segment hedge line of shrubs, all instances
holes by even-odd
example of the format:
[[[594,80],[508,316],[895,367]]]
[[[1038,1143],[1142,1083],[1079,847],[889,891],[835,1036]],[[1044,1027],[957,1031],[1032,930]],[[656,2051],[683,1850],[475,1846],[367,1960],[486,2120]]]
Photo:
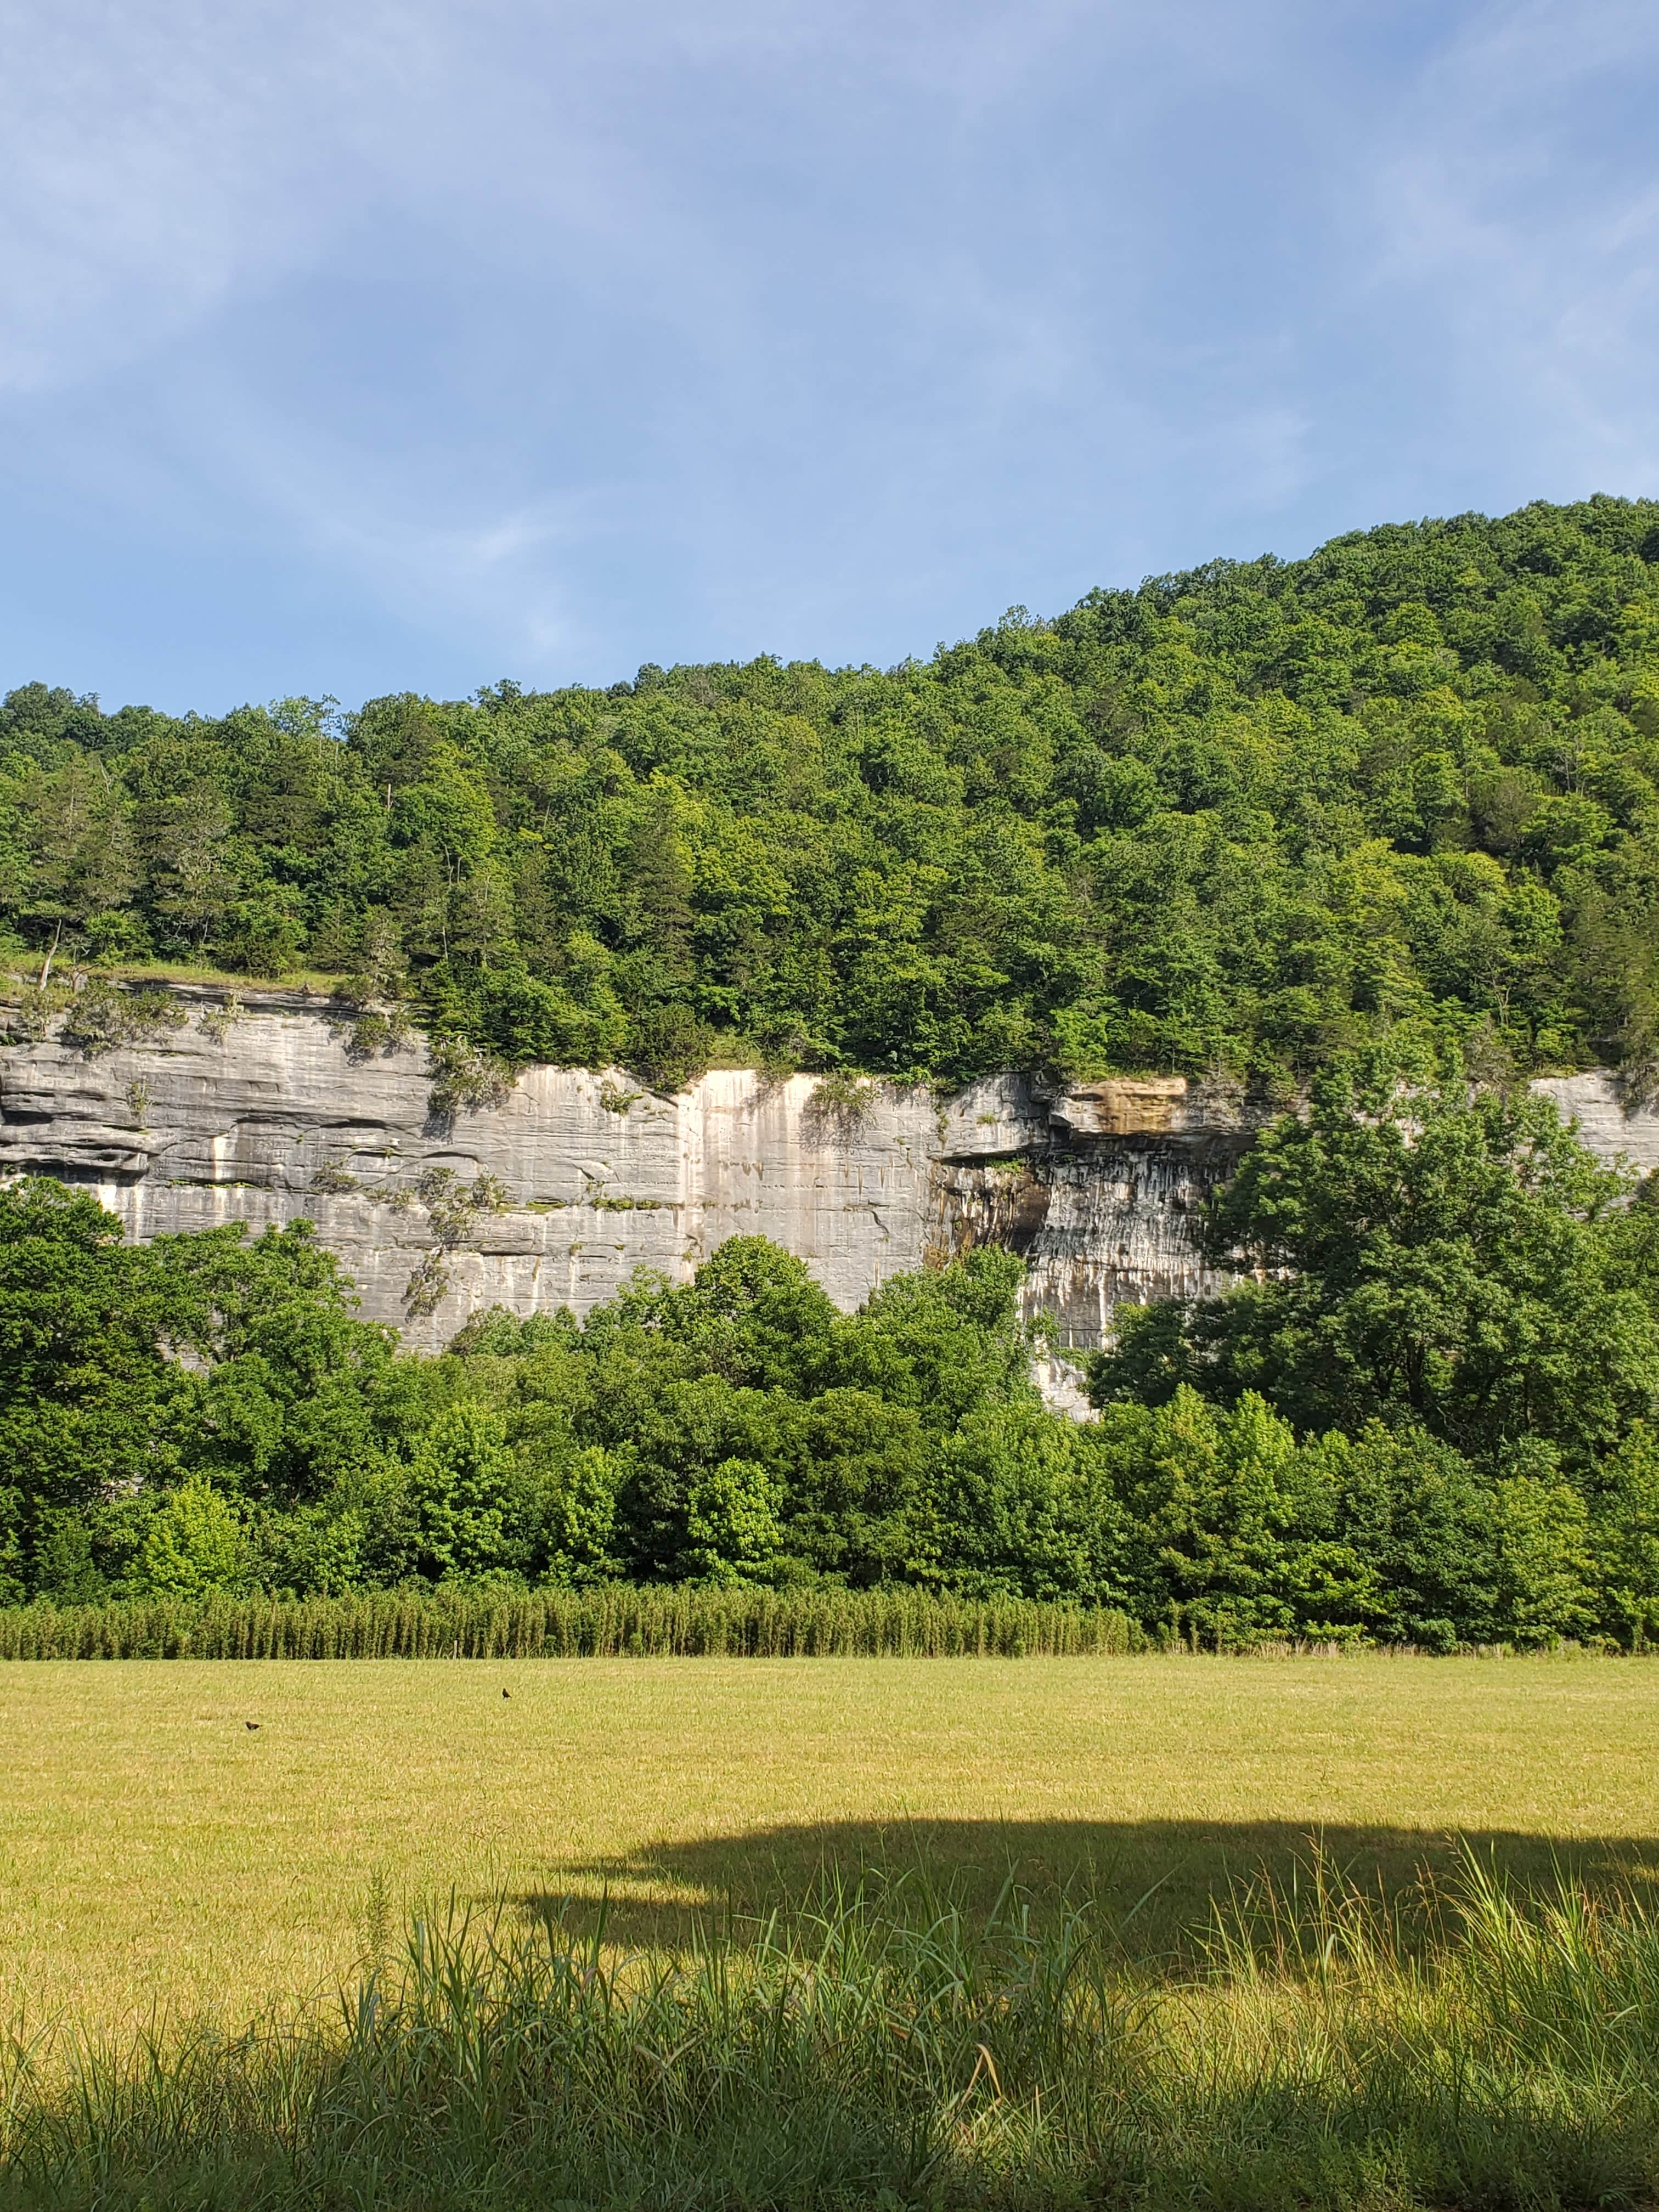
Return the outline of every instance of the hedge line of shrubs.
[[[895,1587],[866,1591],[738,1589],[690,1584],[667,1589],[613,1586],[585,1591],[469,1592],[457,1589],[380,1591],[340,1598],[147,1600],[65,1607],[43,1604],[0,1610],[0,1659],[379,1659],[673,1656],[1024,1657],[1113,1655],[1143,1649],[1146,1639],[1121,1611],[1011,1599],[981,1602]]]

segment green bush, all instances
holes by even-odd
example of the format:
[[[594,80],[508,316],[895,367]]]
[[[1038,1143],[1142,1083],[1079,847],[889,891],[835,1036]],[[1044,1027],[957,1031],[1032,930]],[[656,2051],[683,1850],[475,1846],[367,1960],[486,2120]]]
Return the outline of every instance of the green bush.
[[[1659,1639],[1659,1431],[1645,1423],[1638,1425],[1599,1470],[1597,1486],[1591,1500],[1589,1580],[1600,1610],[1600,1626],[1622,1644],[1643,1648]]]
[[[131,1579],[146,1595],[188,1601],[236,1589],[246,1572],[247,1552],[243,1529],[228,1502],[205,1482],[193,1478],[166,1494],[150,1516]]]
[[[777,1515],[782,1498],[782,1485],[758,1462],[728,1457],[692,1483],[687,1494],[685,1563],[693,1574],[720,1584],[763,1578],[783,1547]]]

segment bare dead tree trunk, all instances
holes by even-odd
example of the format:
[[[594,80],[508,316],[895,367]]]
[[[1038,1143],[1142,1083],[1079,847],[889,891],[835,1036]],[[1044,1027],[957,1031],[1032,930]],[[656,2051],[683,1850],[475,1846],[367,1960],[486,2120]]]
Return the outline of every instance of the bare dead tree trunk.
[[[52,942],[48,950],[39,981],[38,989],[43,995],[46,988],[52,964],[60,945],[64,929],[64,919],[60,916],[58,921]]]

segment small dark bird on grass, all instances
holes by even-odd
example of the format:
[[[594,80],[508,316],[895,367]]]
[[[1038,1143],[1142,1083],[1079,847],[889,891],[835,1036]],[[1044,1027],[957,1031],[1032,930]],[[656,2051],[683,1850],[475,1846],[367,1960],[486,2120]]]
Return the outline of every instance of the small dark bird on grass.
[[[503,1688],[501,1694],[504,1700],[510,1698],[511,1693],[507,1689]]]
[[[245,1722],[245,1728],[251,1731],[258,1730],[261,1724],[257,1721],[248,1720]]]

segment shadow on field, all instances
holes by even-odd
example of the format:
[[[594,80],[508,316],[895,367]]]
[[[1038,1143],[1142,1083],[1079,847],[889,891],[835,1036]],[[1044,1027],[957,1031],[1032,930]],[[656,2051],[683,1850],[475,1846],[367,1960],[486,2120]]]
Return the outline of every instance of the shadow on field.
[[[1399,1911],[1403,1930],[1426,1923],[1428,1905],[1469,1856],[1524,1889],[1552,1889],[1566,1875],[1591,1891],[1659,1894],[1659,1838],[1553,1838],[1495,1829],[1445,1833],[1402,1828],[1189,1822],[920,1820],[781,1825],[740,1834],[646,1846],[623,1856],[569,1864],[568,1892],[550,1884],[519,1899],[527,1918],[557,1917],[591,1927],[602,1897],[607,1940],[625,1948],[684,1944],[699,1930],[722,1929],[737,1938],[769,1917],[810,1916],[862,1887],[924,1920],[947,1905],[976,1916],[990,1911],[1010,1883],[1029,1898],[1038,1917],[1065,1902],[1087,1905],[1098,1929],[1128,1960],[1177,1962],[1191,1954],[1194,1936],[1212,1924],[1215,1904],[1268,1876],[1283,1900],[1313,1910],[1319,1872]]]

